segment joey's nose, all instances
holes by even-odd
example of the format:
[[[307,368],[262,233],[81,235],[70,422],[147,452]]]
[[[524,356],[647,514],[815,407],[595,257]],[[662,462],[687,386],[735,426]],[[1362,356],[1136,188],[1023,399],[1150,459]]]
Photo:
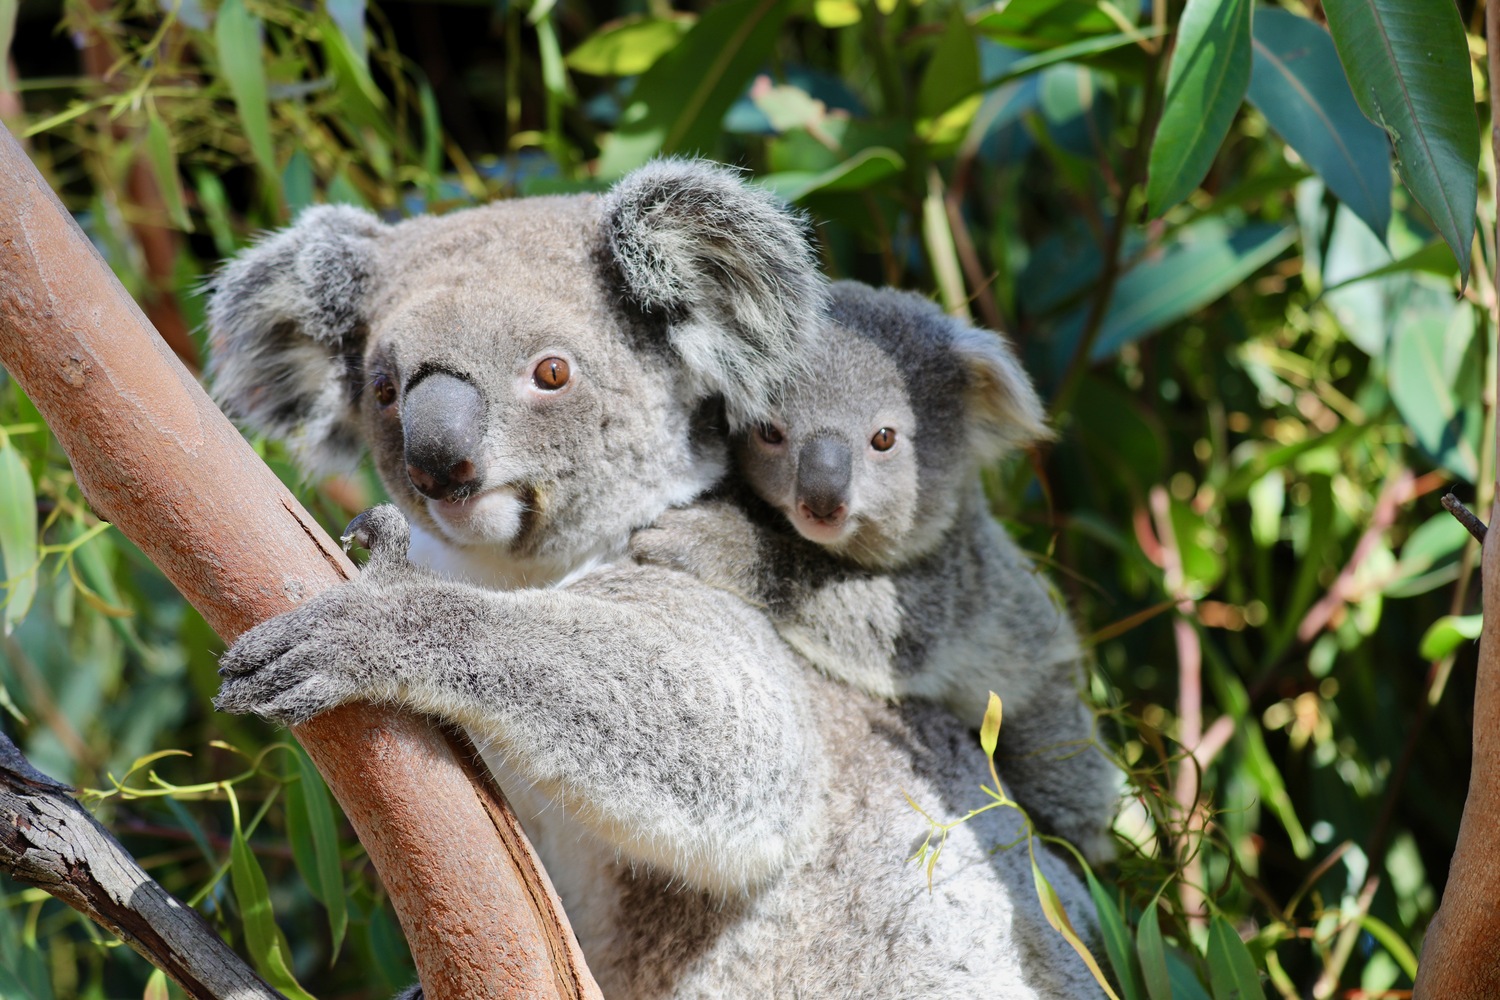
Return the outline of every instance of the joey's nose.
[[[481,449],[486,411],[483,396],[471,382],[439,371],[428,375],[407,391],[401,408],[407,471],[412,484],[424,495],[433,499],[452,500],[464,498],[480,484],[484,471]]]
[[[838,516],[847,508],[852,472],[852,451],[846,443],[831,437],[818,437],[806,442],[799,453],[797,468],[797,498],[800,506],[813,516],[824,519]]]

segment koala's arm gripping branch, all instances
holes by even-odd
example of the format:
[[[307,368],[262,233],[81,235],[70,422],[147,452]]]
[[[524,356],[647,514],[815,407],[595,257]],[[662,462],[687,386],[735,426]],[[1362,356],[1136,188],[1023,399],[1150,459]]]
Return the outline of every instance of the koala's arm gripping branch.
[[[246,444],[155,332],[8,132],[0,131],[0,361],[40,410],[68,454],[80,487],[93,507],[147,553],[225,640],[353,575],[346,558]],[[294,730],[337,795],[390,892],[427,992],[432,999],[599,996],[549,883],[502,800],[459,761],[451,745],[418,717],[385,707],[350,705],[320,716]]]

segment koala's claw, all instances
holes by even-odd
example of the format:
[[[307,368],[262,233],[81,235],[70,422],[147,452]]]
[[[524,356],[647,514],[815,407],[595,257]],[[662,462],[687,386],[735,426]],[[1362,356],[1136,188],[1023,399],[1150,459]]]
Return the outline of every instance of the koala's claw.
[[[359,514],[349,523],[340,539],[346,553],[355,543],[370,553],[369,565],[382,567],[406,564],[410,542],[410,527],[404,515],[393,504],[380,504]]]

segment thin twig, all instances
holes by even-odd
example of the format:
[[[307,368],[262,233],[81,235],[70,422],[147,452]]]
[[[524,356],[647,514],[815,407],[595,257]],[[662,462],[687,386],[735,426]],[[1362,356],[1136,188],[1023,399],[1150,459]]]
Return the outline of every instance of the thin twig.
[[[1442,506],[1462,524],[1476,540],[1483,544],[1487,534],[1487,526],[1453,494],[1449,492],[1441,498]]]

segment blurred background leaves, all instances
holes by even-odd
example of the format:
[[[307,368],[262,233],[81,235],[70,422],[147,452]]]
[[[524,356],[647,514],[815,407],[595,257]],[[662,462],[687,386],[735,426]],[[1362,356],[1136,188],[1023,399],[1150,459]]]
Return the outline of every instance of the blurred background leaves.
[[[1442,886],[1466,790],[1477,612],[1477,547],[1436,503],[1447,487],[1487,511],[1495,473],[1494,168],[1478,127],[1487,118],[1482,5],[1466,0],[1187,1],[1015,0],[1000,5],[906,0],[736,0],[721,4],[365,0],[0,0],[0,113],[181,359],[204,367],[202,280],[223,257],[315,201],[360,204],[393,218],[517,195],[594,190],[659,153],[703,153],[732,163],[811,214],[829,274],[915,288],[1014,338],[1052,406],[1062,440],[1048,452],[992,472],[995,508],[1052,573],[1093,644],[1101,739],[1118,754],[1131,791],[1118,831],[1139,847],[1093,884],[1110,968],[1123,998],[1402,995]],[[0,552],[5,568],[0,713],[37,767],[88,790],[97,813],[167,887],[195,904],[276,983],[323,997],[386,997],[412,975],[383,891],[307,759],[267,725],[210,711],[219,641],[134,547],[89,513],[63,456],[28,401],[0,375]],[[177,995],[141,962],[42,893],[0,882],[0,995],[33,999]],[[274,446],[261,451],[331,530],[379,495],[372,476],[304,483]]]

